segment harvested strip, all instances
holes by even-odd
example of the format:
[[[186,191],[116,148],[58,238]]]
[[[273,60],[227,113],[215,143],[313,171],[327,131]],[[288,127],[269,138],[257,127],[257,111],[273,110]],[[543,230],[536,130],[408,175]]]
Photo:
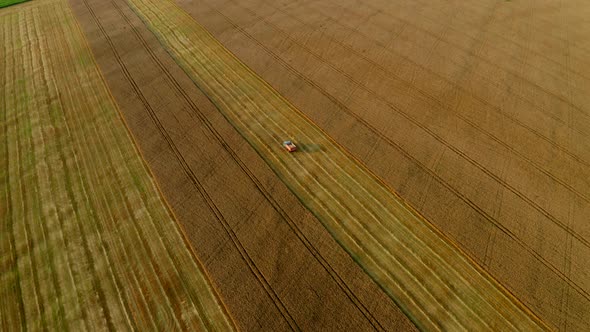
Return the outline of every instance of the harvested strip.
[[[408,207],[376,178],[280,95],[238,60],[187,14],[169,1],[127,0],[195,82],[210,98],[227,118],[244,136],[307,207],[318,217],[337,240],[406,312],[423,329],[511,330],[541,330],[545,327],[542,322],[458,250],[448,242],[428,223]],[[300,144],[301,153],[287,154],[280,145],[281,140],[293,138]]]
[[[230,330],[232,326],[199,264],[162,199],[121,118],[82,34],[66,2],[62,0],[39,0],[28,6],[7,8],[0,17],[0,82],[2,86],[0,108],[0,301],[0,330],[32,329],[71,330],[106,329],[116,330],[181,329],[201,329]]]

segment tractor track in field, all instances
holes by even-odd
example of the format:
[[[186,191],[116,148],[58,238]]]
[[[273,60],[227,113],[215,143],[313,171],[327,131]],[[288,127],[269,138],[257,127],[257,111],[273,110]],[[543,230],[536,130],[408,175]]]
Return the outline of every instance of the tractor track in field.
[[[403,2],[387,5],[385,1],[372,1],[375,11],[355,1],[333,2],[284,0],[268,6],[269,1],[199,1],[177,0],[182,6],[240,58],[314,120],[364,161],[415,206],[419,207],[474,257],[485,257],[483,266],[555,327],[562,327],[564,319],[570,329],[587,326],[588,288],[587,244],[580,242],[568,229],[587,239],[588,191],[584,185],[588,174],[587,120],[558,99],[543,93],[470,54],[452,48],[459,46],[489,60],[499,58],[497,64],[517,72],[562,96],[570,86],[583,87],[583,78],[575,75],[561,75],[561,80],[553,80],[558,68],[534,51],[547,50],[544,54],[554,60],[561,59],[582,76],[589,77],[587,67],[577,67],[575,57],[585,55],[580,50],[561,49],[558,41],[545,37],[538,17],[546,18],[571,32],[561,39],[574,43],[588,33],[573,25],[582,17],[570,10],[565,14],[550,13],[546,4],[522,4],[527,10],[522,11],[510,4],[493,6],[495,19],[489,22],[491,8],[481,8],[469,18],[470,24],[462,23],[468,18],[446,21],[460,7],[476,7],[479,3],[465,5],[440,1],[432,9]],[[304,49],[286,39],[284,34],[266,23],[271,22],[309,48],[398,105],[416,107],[403,109],[513,186],[566,226],[560,227],[495,180],[479,172],[456,154],[442,152],[446,148],[380,103],[374,102],[374,95],[356,90],[355,86]],[[485,219],[475,210],[411,160],[347,113],[342,104],[348,106],[423,163],[525,243],[526,248]],[[416,85],[450,105],[456,105],[471,123],[454,119],[453,112],[422,101],[418,92],[405,96],[404,85],[391,83],[382,67],[392,70]],[[439,94],[452,88],[411,64],[412,60],[460,85],[533,128],[534,133],[503,117],[463,92]],[[443,40],[437,50],[442,53],[441,59],[431,61],[423,52],[438,40],[401,22],[390,23],[388,14],[416,18],[415,25],[429,30]],[[456,55],[472,68],[472,73],[456,72],[457,66],[448,56]],[[484,128],[520,152],[520,156],[476,128],[474,124]],[[338,40],[383,66],[379,67],[337,45]],[[366,39],[373,39],[410,58],[399,58]],[[543,66],[547,69],[531,76],[525,71]],[[508,89],[499,92],[489,81],[502,84]],[[519,45],[495,37],[492,32],[502,34]],[[556,178],[574,187],[576,193],[558,182]],[[514,61],[508,55],[516,56],[530,66]],[[488,75],[484,82],[478,68]],[[368,157],[376,146],[379,154]],[[403,101],[395,100],[399,90]],[[384,12],[373,19],[376,10]],[[575,89],[569,96],[575,102]],[[487,239],[485,255],[481,250]],[[471,37],[458,34],[459,29]],[[353,33],[355,26],[362,34]],[[398,32],[404,39],[395,39]],[[515,268],[522,273],[511,274]],[[259,15],[254,16],[245,7]]]
[[[414,63],[431,74],[440,78],[460,88],[468,93],[483,104],[489,106],[496,112],[525,129],[529,131],[534,135],[557,148],[571,158],[585,166],[590,166],[590,162],[583,159],[560,144],[556,143],[544,134],[533,128],[504,111],[500,108],[481,98],[456,83],[451,82],[446,78],[416,63]],[[444,41],[454,47],[461,50],[467,54],[475,57],[512,75],[517,75],[510,72],[505,68],[493,63],[477,54],[472,51],[465,50],[459,45],[448,41]],[[382,13],[386,16],[395,20],[400,20],[431,36],[437,40],[441,40],[440,37],[428,30],[416,26],[407,21],[394,16],[388,13]],[[546,112],[550,110],[545,107],[540,106],[520,95],[516,95],[517,98],[525,103],[530,105],[535,109],[541,111],[539,114],[543,116],[547,116]],[[339,25],[353,30],[357,33],[367,38],[371,37],[353,28],[334,20],[331,16],[326,16],[332,21]],[[563,102],[575,108],[583,116],[590,117],[584,110],[573,104],[569,101],[559,99]],[[394,52],[390,48],[375,39],[375,43],[389,52]],[[485,81],[495,85],[499,88],[501,87],[484,75],[478,76]],[[566,124],[566,122],[553,114],[548,116],[562,124]],[[578,133],[587,138],[588,133],[580,131],[577,127],[573,129]],[[519,77],[522,81],[531,84],[535,83],[525,78]],[[398,54],[403,58],[413,63],[413,60],[404,55]],[[539,88],[546,93],[551,94],[550,91],[544,88]],[[390,31],[378,25],[376,26],[389,33]],[[475,127],[476,125],[473,121],[465,120]],[[454,59],[450,58],[448,59],[455,64]],[[364,4],[370,8],[376,9],[366,4]],[[537,167],[542,167],[539,165],[533,165]],[[522,45],[515,44],[520,47]],[[507,54],[511,57],[515,56]],[[582,77],[587,80],[587,77]],[[589,198],[585,197],[586,201]]]
[[[282,217],[304,245],[358,309],[363,314],[376,330],[385,330],[379,322],[356,296],[335,270],[310,242],[301,230],[264,187],[260,181],[248,168],[200,110],[154,53],[140,33],[115,1],[110,1],[121,16],[131,28],[136,38],[143,46],[150,55],[151,59],[155,62],[165,75],[167,80],[208,130],[216,139],[221,147],[225,150],[248,177],[277,213]],[[277,307],[283,314],[285,318],[294,328],[298,329],[296,323],[288,313],[287,309],[265,279],[252,260],[229,225],[192,170],[160,121],[154,111],[128,71],[118,52],[87,0],[83,0],[85,4],[109,45],[127,79],[142,102],[156,126],[167,142],[186,175],[190,178],[193,184],[199,191],[220,223],[221,223],[245,261]]]
[[[272,293],[272,290],[260,272],[253,263],[244,248],[235,235],[214,202],[207,193],[202,185],[182,155],[166,130],[161,123],[155,112],[141,91],[139,87],[127,69],[108,34],[96,16],[93,10],[86,0],[83,0],[85,5],[109,46],[129,84],[131,85],[135,93],[148,113],[152,121],[156,126],[166,141],[168,146],[173,152],[178,162],[195,187],[198,189],[203,198],[207,203],[211,211],[223,227],[251,271],[273,302],[281,312],[286,320],[290,321],[284,314],[285,307],[282,303],[276,301],[276,294]],[[170,74],[164,69],[167,78],[170,78]],[[158,61],[159,68],[163,68]],[[156,59],[153,55],[151,59]]]
[[[590,293],[577,284],[544,257],[538,253],[518,236],[471,200],[465,195],[460,192],[405,149],[344,104],[316,83],[293,67],[225,15],[215,8],[211,7],[230,22],[233,27],[241,32],[249,39],[258,45],[290,71],[298,77],[314,87],[348,114],[390,146],[397,150],[408,159],[412,161],[439,183],[445,187],[498,229],[508,236],[573,288],[586,299],[590,300]],[[426,132],[442,144],[462,157],[486,174],[504,186],[535,209],[553,223],[571,235],[583,245],[590,248],[590,242],[567,225],[559,220],[526,196],[461,151],[452,146],[441,137],[424,126],[406,113],[401,111],[389,102],[384,100],[389,107]],[[361,85],[348,75],[321,58],[327,64],[363,88],[380,98],[374,91]],[[587,197],[568,184],[567,188],[573,191],[586,201],[590,202]],[[308,49],[311,54],[319,58],[312,50]],[[285,38],[291,38],[287,34]]]

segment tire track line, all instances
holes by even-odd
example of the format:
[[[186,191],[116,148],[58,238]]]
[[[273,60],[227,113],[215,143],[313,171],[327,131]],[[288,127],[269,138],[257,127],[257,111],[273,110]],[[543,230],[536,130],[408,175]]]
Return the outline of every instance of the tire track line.
[[[151,261],[158,263],[152,250],[158,250],[150,247],[146,238],[149,235],[143,231],[137,232],[136,230],[137,237],[138,235],[144,245],[145,250],[150,257]],[[146,200],[147,195],[144,193],[139,193],[140,198],[135,197],[140,200],[151,222],[151,225],[155,225],[154,218],[149,211],[150,203]],[[168,260],[177,275],[180,275],[178,268],[175,264],[179,264],[172,259],[169,247],[164,244],[161,235],[159,238],[159,242],[166,251]],[[139,222],[131,211],[133,211],[133,203],[126,195],[124,200],[131,217],[136,225]],[[187,326],[182,324],[184,322],[181,317],[182,313],[177,313],[178,309],[177,306],[172,306],[170,302],[170,308],[179,316],[177,317],[173,316],[177,324],[182,325],[186,330]],[[171,296],[176,298],[180,297],[175,288],[166,288],[162,287],[162,291],[170,297]],[[167,269],[167,267],[160,268],[157,263],[154,267],[157,276],[162,275],[162,269]],[[80,35],[84,35],[78,24],[75,24]],[[119,148],[119,155],[123,160],[125,157]],[[190,305],[195,309],[195,303],[191,301]],[[189,294],[183,282],[183,289]],[[86,42],[86,48],[90,51],[89,45]],[[118,182],[118,186],[123,187],[122,183]],[[179,301],[174,301],[175,305],[179,303]],[[123,141],[126,137],[123,133]],[[202,317],[196,315],[199,319]],[[152,211],[152,213],[158,213],[153,211]],[[112,137],[115,138],[116,135]]]
[[[188,250],[154,261],[153,250],[167,251],[166,243],[177,242],[178,230],[158,233],[154,218],[163,217],[161,221],[174,223],[135,147],[121,119],[82,33],[65,1],[59,0],[36,1],[34,6],[25,6],[13,15],[1,17],[8,30],[0,32],[4,53],[10,52],[13,57],[3,57],[0,80],[8,85],[2,94],[10,93],[2,104],[1,116],[6,120],[6,133],[1,133],[6,147],[7,170],[1,174],[2,181],[7,181],[6,198],[2,189],[2,200],[8,198],[10,237],[2,245],[8,243],[10,258],[15,258],[16,278],[24,277],[5,294],[15,297],[14,286],[20,286],[20,301],[26,304],[21,316],[17,306],[12,310],[9,325],[17,327],[17,318],[33,329],[64,329],[104,328],[110,323],[118,328],[129,327],[143,319],[149,325],[156,317],[162,328],[174,320],[179,308],[192,312],[188,304],[177,299],[183,288],[163,289],[158,272],[169,273],[162,278],[169,283],[177,281],[204,281],[189,275],[180,278],[176,264],[183,264],[185,272],[194,275],[192,268],[196,266]],[[115,285],[116,291],[109,293],[106,302],[100,301],[104,294],[100,287],[92,288],[99,275],[79,272],[96,268],[100,271],[104,286]],[[205,298],[211,294],[200,284],[191,290]],[[112,310],[110,299],[117,296],[125,308]],[[95,250],[98,265],[80,258]],[[139,194],[133,183],[139,183],[152,191]],[[174,306],[157,300],[166,300],[166,294],[173,295]],[[141,231],[136,228],[145,219],[148,229]],[[220,325],[226,322],[211,309]],[[156,244],[150,247],[145,243],[151,236]],[[133,322],[121,316],[135,313]],[[126,310],[128,297],[135,311]],[[121,284],[125,285],[125,297],[121,296]],[[5,318],[3,309],[0,318],[4,327]],[[117,258],[112,265],[109,261],[111,256]],[[108,262],[100,261],[101,252]],[[10,45],[3,39],[10,35]],[[86,275],[82,281],[76,278],[82,274]],[[24,255],[21,261],[16,260],[19,254]],[[116,276],[112,269],[120,268]],[[110,312],[116,320],[108,319]],[[146,261],[145,253],[153,260]],[[182,316],[190,320],[194,316]],[[4,215],[4,206],[0,211]]]
[[[363,33],[352,27],[343,24],[339,21],[326,14],[324,9],[322,14],[338,25],[344,26],[348,29],[354,30],[363,37],[368,38],[385,48],[412,63],[437,76],[440,76],[446,80],[443,75],[437,74],[417,63],[412,59],[393,50],[382,43]],[[499,66],[491,61],[484,58],[480,58],[492,67],[496,67],[515,77],[519,78],[522,82],[533,84],[534,82],[522,77],[520,77],[512,71]],[[513,95],[525,103],[530,104],[547,112],[551,110],[538,106],[534,102],[521,95]],[[491,80],[486,76],[479,75],[480,78],[498,88],[501,88],[497,82]],[[442,38],[427,30],[418,28],[425,31],[425,34],[430,36],[438,41],[443,41]],[[590,117],[590,115],[586,111],[575,105],[569,105],[573,107],[577,107],[581,114],[584,116]],[[341,5],[336,5],[339,7],[347,11],[352,15],[360,16],[353,11]],[[394,31],[388,30],[380,25],[374,24],[374,26],[388,33],[393,33]],[[402,22],[407,22],[386,13],[382,14],[394,20],[402,20]],[[447,59],[459,67],[464,65],[457,63],[453,57]],[[482,57],[481,56],[470,51],[463,51],[468,54],[479,58]],[[458,49],[464,50],[461,47],[448,41],[444,41]],[[538,86],[537,88],[548,94],[551,92],[545,88]],[[423,46],[405,38],[406,41],[415,45],[423,48]],[[552,118],[557,119],[556,115],[549,114]],[[560,122],[566,124],[564,120],[559,119]],[[364,4],[370,8],[377,8],[371,6]],[[567,101],[559,100],[563,103],[567,103]],[[589,134],[581,133],[586,136]]]
[[[312,176],[311,179],[315,182],[322,188],[322,185],[318,179],[326,178],[330,178],[332,181],[334,183],[344,191],[351,194],[350,190],[346,189],[333,178],[327,170],[326,168],[316,163],[317,167],[323,170],[324,176]],[[378,223],[380,223],[380,221],[373,211],[364,204],[353,197],[354,202],[367,211],[367,212],[372,219]],[[253,116],[249,118],[251,121],[256,123],[262,128],[269,132],[275,132],[280,131],[280,128],[272,128],[267,127],[261,122],[255,120],[257,119]],[[354,208],[350,207],[350,208],[340,205],[340,207],[344,209],[349,217],[354,218],[352,212]],[[327,191],[324,186],[323,190],[327,196],[332,197],[333,201],[340,201],[337,197],[333,196],[331,192]],[[382,245],[382,248],[391,258],[395,259],[391,252],[387,249],[385,245]],[[368,232],[375,241],[379,242],[379,239],[367,229],[363,229]],[[240,118],[240,126],[245,127],[249,127],[249,125]],[[302,169],[304,169],[304,165],[300,163],[296,160],[292,160],[293,164],[297,164]],[[301,138],[302,137],[310,138],[304,135],[303,132],[298,132],[297,137]],[[351,177],[351,181],[356,183],[358,189],[363,187],[359,184]],[[276,160],[278,163],[282,163],[284,169],[287,165],[277,158]],[[434,301],[440,303],[442,303],[441,299],[435,296]],[[379,205],[380,204],[376,199],[372,197],[373,202]],[[276,127],[279,125],[269,118],[268,118]],[[440,257],[434,252],[430,252],[439,259]],[[336,168],[340,168],[336,163],[332,162],[332,163]],[[395,238],[394,234],[389,231],[389,235]],[[250,131],[250,135],[255,135],[254,131]],[[408,247],[404,248],[410,252],[412,251]],[[472,309],[466,306],[464,307],[469,311]],[[265,143],[260,140],[259,144],[263,145]],[[309,162],[315,163],[312,157]],[[479,321],[483,324],[485,324],[485,321],[481,320]],[[461,275],[457,275],[457,277],[462,279]],[[381,208],[385,210],[385,207],[381,205]],[[447,287],[447,291],[451,291],[451,289]],[[266,149],[271,153],[272,153],[272,150]],[[455,317],[451,317],[451,319],[458,319]],[[371,194],[363,190],[370,196]],[[326,211],[326,213],[330,214],[330,211]],[[334,219],[338,218],[332,215]],[[348,236],[351,236],[351,233],[348,233]],[[443,264],[444,266],[444,261],[440,260]],[[435,279],[439,279],[442,282],[437,276]],[[289,122],[287,119],[285,123]],[[362,247],[361,243],[358,245]],[[294,178],[296,181],[298,180]],[[383,227],[387,227],[383,225]],[[455,322],[459,323],[458,321]]]
[[[158,127],[162,134],[170,145],[171,150],[173,150],[175,154],[178,150],[170,138],[167,132],[166,133],[158,119],[155,113],[139,89],[139,88],[135,82],[131,77],[126,67],[118,55],[119,55],[114,46],[110,38],[102,28],[102,24],[98,20],[94,14],[93,10],[89,7],[86,1],[84,1],[87,7],[93,16],[95,21],[103,33],[103,35],[107,40],[113,52],[117,58],[117,61],[120,65],[126,77],[142,103],[148,112],[153,121]],[[253,272],[257,278],[259,278],[257,274]],[[248,261],[243,257],[248,265]],[[183,162],[186,164],[183,158]],[[241,242],[239,245],[241,246]]]
[[[542,25],[546,26],[550,26],[551,28],[547,30],[550,35],[549,37],[553,40],[557,41],[561,43],[566,43],[569,41],[562,38],[554,35],[553,32],[556,31],[555,26],[557,25],[553,20],[547,19],[542,16],[535,16],[531,13],[527,15],[538,22],[547,22]],[[575,49],[585,52],[590,52],[590,50],[582,45],[575,45]],[[538,27],[533,24],[529,23],[523,28],[526,28],[536,30]],[[578,14],[583,7],[578,5],[575,9]],[[500,32],[490,31],[489,32],[499,35],[497,36],[503,36]],[[555,12],[561,13],[565,13],[565,12],[555,8]],[[589,21],[583,21],[581,22],[575,22],[578,23],[586,23]],[[471,15],[465,15],[465,17],[471,17]],[[564,29],[557,29],[560,30],[569,30],[566,28]],[[473,3],[466,3],[467,5],[471,5]],[[578,26],[578,31],[582,28]],[[516,16],[520,16],[519,12]],[[472,12],[476,12],[473,9]],[[470,21],[468,24],[472,24]],[[473,8],[478,8],[477,6]],[[518,42],[513,42],[516,44]],[[560,33],[563,31],[559,31]]]
[[[123,129],[123,131],[118,133],[113,133],[114,135],[113,137],[120,140],[128,141],[132,144],[132,139],[127,129]],[[200,274],[201,280],[205,285],[203,292],[207,292],[211,291],[207,283],[206,278],[202,275],[203,271],[198,271]],[[179,273],[177,268],[174,264],[174,262],[178,262],[180,265],[182,262],[174,260],[171,255],[168,255],[168,260],[172,263],[172,267],[176,272],[177,276]],[[157,239],[162,246],[163,250],[168,250],[166,245],[162,236],[159,236]],[[190,259],[188,264],[198,269],[197,264],[193,261],[193,257],[189,254]],[[137,169],[141,169],[149,173],[149,171],[141,161],[140,159],[137,159],[141,165],[142,166]],[[157,188],[153,182],[145,180],[147,186],[151,186],[155,191]],[[154,201],[157,202],[162,203],[160,195],[156,197],[154,197]],[[199,299],[192,296],[192,298],[197,305],[201,305]],[[163,210],[167,211],[165,213],[161,211],[166,217],[170,217],[169,215],[170,211],[166,209]],[[119,149],[118,153],[121,158],[125,158],[124,157],[121,150]],[[100,74],[97,67],[93,67],[97,72],[100,76]],[[139,151],[134,147],[133,152],[139,153]],[[176,228],[176,233],[173,234],[181,235]],[[110,98],[114,105],[114,99],[109,95]],[[214,297],[212,293],[211,292],[203,295],[211,295]],[[190,252],[190,248],[187,247],[187,252],[191,253]],[[152,219],[152,224],[160,224],[158,223],[154,223],[153,218]],[[187,293],[192,294],[185,288],[184,288]],[[141,233],[138,233],[138,236],[142,237]],[[145,211],[149,214],[154,212]],[[106,86],[103,87],[107,93]],[[145,195],[138,198],[143,199]],[[122,118],[118,117],[118,120],[122,120]],[[147,210],[151,209],[148,205]],[[194,307],[195,303],[190,304]],[[86,46],[89,50],[89,47],[86,43]],[[174,303],[179,305],[178,301]],[[170,241],[170,239],[166,238],[167,241]],[[202,319],[202,317],[198,316],[199,319]],[[214,298],[210,300],[216,301]],[[130,200],[129,204],[133,203]],[[166,232],[164,230],[161,234]],[[182,259],[181,256],[177,258]],[[83,35],[82,31],[79,32]],[[216,302],[215,305],[219,305]],[[156,247],[153,248],[156,250]],[[161,206],[165,207],[164,205]],[[79,30],[79,26],[78,27]]]

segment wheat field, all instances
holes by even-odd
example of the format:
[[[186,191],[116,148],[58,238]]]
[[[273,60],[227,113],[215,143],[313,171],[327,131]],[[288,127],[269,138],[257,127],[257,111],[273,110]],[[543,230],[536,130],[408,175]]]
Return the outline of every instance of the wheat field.
[[[99,330],[206,329],[229,330],[232,324],[162,197],[132,140],[95,62],[84,37],[67,3],[60,0],[39,0],[18,8],[12,7],[0,12],[0,84],[5,87],[2,91],[0,138],[0,222],[0,263],[2,274],[0,281],[0,329],[4,331],[24,330]]]

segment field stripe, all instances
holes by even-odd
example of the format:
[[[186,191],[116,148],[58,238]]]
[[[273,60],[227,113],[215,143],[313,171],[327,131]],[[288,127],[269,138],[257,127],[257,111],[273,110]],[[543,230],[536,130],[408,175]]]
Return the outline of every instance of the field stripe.
[[[233,326],[167,206],[135,146],[99,71],[84,37],[65,0],[39,0],[30,5],[7,8],[1,15],[0,81],[3,85],[0,116],[3,120],[0,134],[2,153],[0,224],[0,264],[2,271],[0,278],[0,330],[34,329],[80,330],[97,329],[122,330],[188,329],[193,330],[231,330]]]
[[[0,281],[5,287],[0,288],[0,323],[3,326],[16,326],[20,324],[23,328],[26,328],[26,321],[24,318],[24,304],[22,300],[22,295],[19,271],[16,263],[18,259],[17,253],[15,249],[15,242],[11,220],[12,210],[11,206],[12,198],[7,186],[2,186],[0,193],[0,235],[0,253],[10,253],[9,255],[0,255],[0,271],[3,271]],[[0,126],[0,141],[2,145],[0,155],[0,183],[9,183],[9,140],[8,115],[3,111]],[[9,33],[11,29],[4,29],[0,35],[0,44],[5,55],[7,49],[6,40],[10,40]],[[0,76],[0,86],[6,86],[6,82],[11,79],[8,71]],[[8,57],[4,57],[1,61],[5,67],[12,59]],[[3,108],[10,103],[8,98],[3,98],[1,103]],[[17,306],[10,300],[16,297],[20,299]]]
[[[154,264],[152,263],[153,259],[149,246],[145,246],[145,240],[139,235],[137,227],[132,227],[130,235],[133,236],[134,241],[128,241],[131,239],[125,238],[126,242],[124,246],[143,244],[143,248],[150,258],[147,265],[140,265],[140,273],[142,278],[152,275],[156,276],[156,281],[155,285],[151,283],[147,284],[150,292],[154,292],[157,297],[166,300],[167,305],[172,305],[164,291],[161,280]],[[136,187],[131,187],[126,190],[126,194],[121,196],[118,192],[113,193],[120,196],[120,201],[125,203],[124,216],[132,220],[132,226],[142,221],[136,218],[133,211],[137,208],[143,209],[145,205],[131,202],[136,196]],[[104,161],[106,164],[117,165],[126,165],[125,160],[118,146],[114,145],[114,152],[119,152],[112,157]],[[119,179],[126,176],[131,176],[131,174],[120,174],[121,169],[127,170],[127,167],[118,167],[113,169],[117,187],[122,186],[124,181]],[[176,328],[180,328],[177,317],[173,315],[169,315],[165,320],[169,320],[174,322]],[[106,135],[104,130],[96,130],[96,135],[102,136],[105,141],[111,138]],[[150,215],[146,213],[144,222],[151,219]],[[78,83],[82,85],[86,78],[82,77]],[[73,80],[78,80],[79,75],[70,77]],[[131,258],[137,260],[142,258],[136,255]],[[88,99],[95,99],[95,96],[91,94]],[[96,104],[100,103],[99,99],[92,102]],[[101,155],[109,156],[105,152],[101,152]],[[104,128],[111,128],[108,124]],[[154,310],[154,303],[150,309]],[[114,131],[113,135],[118,134]]]
[[[43,278],[43,269],[37,268],[38,254],[45,249],[40,246],[35,251],[32,243],[36,242],[30,224],[39,215],[31,213],[39,210],[27,209],[27,202],[21,181],[26,179],[21,171],[21,157],[22,151],[29,151],[24,147],[19,135],[21,118],[27,114],[20,108],[22,95],[18,94],[18,89],[25,83],[20,81],[12,92],[14,94],[13,105],[16,103],[15,112],[9,115],[8,123],[14,122],[15,126],[10,126],[9,130],[14,134],[8,137],[9,143],[13,142],[9,156],[9,177],[11,181],[9,186],[18,188],[12,197],[11,205],[14,209],[12,214],[13,220],[23,220],[22,223],[13,224],[13,229],[17,256],[25,258],[17,261],[24,282],[24,295],[32,293],[34,300],[27,309],[25,302],[25,309],[34,312],[33,318],[42,324],[47,322],[46,312],[51,307],[45,304],[40,284]],[[22,59],[26,56],[23,48],[20,52],[14,52],[12,67],[13,80],[22,75],[18,70],[22,70]],[[20,30],[18,22],[20,17],[14,17],[9,24]],[[15,40],[11,40],[11,46],[14,46]],[[24,215],[25,211],[29,211],[29,215]],[[33,278],[24,278],[29,274]]]
[[[120,293],[120,289],[125,288],[116,282],[115,291],[112,290],[113,283],[103,283],[95,282],[96,287],[99,291],[99,298],[104,311],[106,322],[102,323],[111,328],[114,326],[121,326],[120,322],[129,321],[128,317],[123,318],[119,316],[122,310],[112,301],[107,301],[108,297],[103,293],[103,289],[108,289],[112,292],[117,294],[118,302],[121,302]],[[79,112],[92,112],[85,104],[76,104],[76,97],[69,91],[63,91],[59,99],[64,109],[73,109]],[[107,253],[104,252],[104,244],[102,248],[103,257],[97,254],[90,255],[90,257],[97,258],[100,267],[96,269],[100,272],[106,272],[107,268],[110,273],[108,276],[98,278],[98,279],[108,281],[117,278],[112,270],[111,264],[115,265],[110,257],[106,257],[106,262],[101,260]],[[85,192],[86,200],[88,200],[87,190],[91,194],[90,197],[95,197],[92,193],[92,188],[86,189],[84,187],[92,186],[86,183],[86,178],[92,179],[90,174],[81,174],[85,170],[97,170],[91,165],[85,165],[81,168],[76,158],[76,167],[80,170],[78,177],[82,188],[81,192]],[[76,141],[77,132],[74,128],[82,128],[82,122],[78,121],[78,117],[71,117],[66,123],[66,129],[72,140]],[[55,39],[53,44],[48,47],[52,48],[67,50],[71,48],[62,39]],[[58,64],[62,68],[68,68],[68,62],[62,63],[63,59],[59,54],[52,54],[51,62]],[[83,147],[86,146],[90,149],[94,149],[95,145],[90,140],[86,140],[82,143],[78,143],[77,148],[82,153],[87,151]],[[97,218],[97,211],[90,205],[86,204],[84,209],[79,211],[91,213],[91,218]],[[70,71],[64,71],[57,73],[63,80],[67,80],[65,76]],[[117,190],[112,190],[108,193],[104,194],[111,196],[117,195]],[[106,155],[104,151],[94,152],[97,156],[101,156]],[[82,137],[86,138],[90,133],[86,128]],[[81,162],[89,161],[89,156],[81,158]],[[101,231],[97,231],[96,234],[102,240]],[[110,206],[105,203],[104,208],[107,212]],[[58,32],[62,34],[68,33],[67,28],[65,31]],[[70,127],[67,122],[71,122],[75,121]],[[129,257],[125,256],[125,259],[130,261]],[[99,168],[100,171],[106,171],[102,168]],[[106,164],[103,160],[100,164]],[[69,118],[64,115],[64,119]],[[72,153],[75,157],[77,153]],[[61,9],[56,8],[57,12]],[[95,123],[91,120],[90,124]],[[112,221],[112,215],[109,215]],[[61,27],[58,23],[56,26]],[[82,223],[86,225],[89,223]]]
[[[63,295],[65,303],[71,303],[65,311],[65,320],[69,322],[72,330],[81,330],[85,324],[85,313],[82,313],[79,287],[84,287],[83,283],[75,281],[73,270],[84,263],[84,257],[71,258],[71,254],[78,254],[77,248],[70,246],[71,241],[76,241],[79,236],[75,231],[70,234],[66,233],[76,224],[63,221],[68,219],[67,215],[75,211],[68,197],[69,175],[63,161],[66,157],[63,151],[63,142],[58,135],[56,138],[53,134],[61,129],[52,113],[53,105],[44,100],[34,99],[34,109],[28,113],[36,118],[31,118],[31,127],[36,129],[33,135],[33,147],[37,161],[33,163],[44,167],[36,172],[48,185],[38,185],[45,190],[39,193],[40,197],[53,197],[48,200],[42,200],[41,204],[48,203],[45,209],[52,217],[59,241],[53,247],[62,247],[66,249],[56,252],[56,258],[60,259],[55,266],[67,266],[67,269],[57,269],[57,274],[61,275],[61,289],[72,289],[74,292],[67,292]],[[43,95],[49,95],[48,84],[50,80],[46,71],[47,64],[39,55],[45,48],[33,22],[26,22],[29,33],[34,34],[34,38],[29,38],[31,55],[32,63],[23,67],[27,70],[25,77],[33,77],[36,93]],[[39,13],[37,8],[33,8],[32,20],[38,20]],[[53,143],[58,153],[51,153]],[[43,220],[47,221],[52,220],[44,216]],[[40,72],[42,75],[35,75],[34,72]],[[64,203],[58,205],[59,201]]]
[[[543,329],[542,323],[492,279],[449,243],[424,220],[419,217],[357,161],[347,154],[323,132],[231,54],[188,15],[170,1],[128,0],[139,15],[193,79],[293,191],[324,224],[331,233],[359,263],[400,305],[420,327],[431,329]],[[302,144],[302,153],[286,154],[280,146],[280,139],[295,137]]]

